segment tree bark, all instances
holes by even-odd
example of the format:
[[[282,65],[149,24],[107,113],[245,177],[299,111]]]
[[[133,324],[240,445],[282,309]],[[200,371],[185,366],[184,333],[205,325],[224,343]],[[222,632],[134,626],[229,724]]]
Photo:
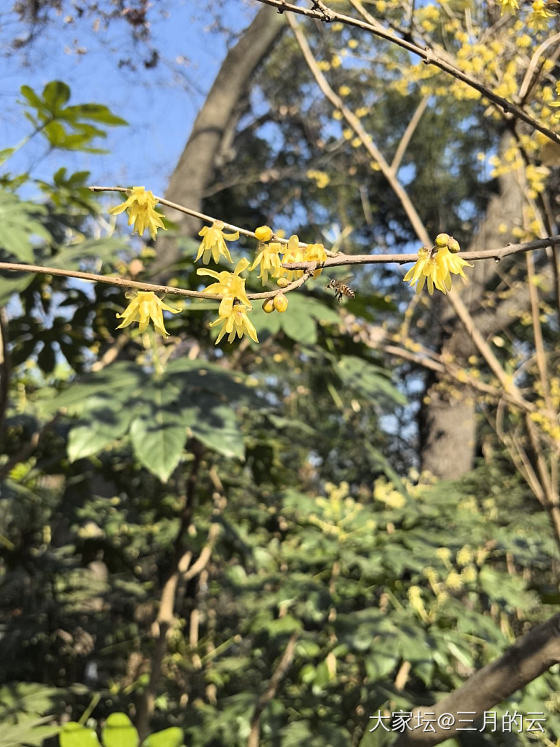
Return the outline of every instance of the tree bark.
[[[396,740],[395,747],[407,747],[435,745],[470,727],[477,718],[516,691],[524,687],[560,661],[560,614],[557,614],[522,637],[497,660],[484,667],[467,680],[463,686],[436,704],[415,709],[409,723],[413,726],[419,723],[419,728],[408,729]],[[454,717],[454,724],[446,715]]]
[[[171,175],[165,197],[200,212],[205,189],[212,179],[216,161],[225,135],[236,123],[242,112],[239,103],[248,92],[252,75],[263,60],[269,53],[285,27],[283,17],[268,7],[262,7],[234,47],[228,52],[202,108],[196,118],[190,135],[176,167]],[[165,275],[165,269],[173,264],[180,257],[180,251],[173,237],[161,235],[157,243],[157,259],[153,266],[154,275],[160,279]],[[182,235],[193,236],[200,227],[200,220],[177,212],[172,217],[178,224]]]

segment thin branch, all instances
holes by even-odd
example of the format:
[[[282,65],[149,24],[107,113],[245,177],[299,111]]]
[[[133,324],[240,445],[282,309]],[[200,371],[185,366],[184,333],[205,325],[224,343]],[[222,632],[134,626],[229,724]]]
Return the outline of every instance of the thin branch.
[[[422,99],[416,109],[413,116],[409,122],[396,150],[393,160],[390,167],[394,174],[396,174],[401,164],[404,155],[412,137],[425,111],[429,101],[429,96],[422,97]]]
[[[255,708],[251,722],[251,729],[247,745],[249,747],[258,747],[260,740],[260,718],[266,706],[275,696],[281,681],[287,672],[291,664],[294,657],[296,644],[300,633],[296,630],[291,636],[282,656],[273,673],[267,689],[260,697]]]
[[[523,406],[526,402],[516,385],[514,384],[513,377],[508,375],[481,334],[467,308],[458,294],[452,288],[447,295],[454,309],[477,348],[488,364],[491,369],[502,385],[506,393],[514,399],[518,405]]]
[[[409,196],[380,151],[364,128],[359,118],[345,106],[340,96],[336,94],[319,68],[307,42],[306,37],[291,16],[287,16],[287,20],[292,30],[306,62],[322,93],[336,109],[340,111],[346,121],[355,133],[371,157],[379,166],[394,193],[398,198],[411,224],[421,243],[426,244],[430,243],[427,231]]]
[[[435,745],[450,738],[460,730],[461,722],[457,717],[455,723],[448,728],[439,724],[438,718],[444,714],[467,713],[475,718],[504,700],[513,693],[524,687],[560,661],[560,614],[557,614],[544,623],[531,630],[511,647],[497,660],[484,667],[467,680],[464,685],[438,703],[413,710],[412,723],[419,723],[420,727],[402,734],[396,741],[396,747],[407,747]],[[423,715],[433,727],[433,731],[423,731]]]
[[[397,36],[392,32],[386,30],[382,27],[331,10],[332,20],[362,29],[399,46],[418,56],[427,64],[432,64],[447,73],[476,90],[493,103],[514,117],[523,121],[546,136],[554,142],[560,144],[560,135],[539,122],[518,106],[492,91],[477,80],[467,75],[459,69],[439,57],[429,48],[424,49],[411,42]],[[316,10],[300,7],[284,0],[259,0],[259,2],[275,7],[281,12],[289,11],[309,17],[324,20],[324,14]]]
[[[54,267],[8,262],[0,262],[0,271],[26,272],[74,278],[121,287],[185,297],[193,297],[209,300],[221,300],[221,296],[193,290],[132,280],[112,275],[102,275],[74,270],[66,270]],[[338,254],[325,260],[320,267],[324,269],[337,266],[392,263],[403,264],[417,261],[418,254],[385,254],[357,255]],[[560,234],[551,237],[515,245],[508,245],[502,248],[460,253],[466,260],[500,259],[514,254],[553,246],[560,241]],[[247,294],[250,300],[273,298],[280,293],[288,293],[302,286],[317,268],[317,262],[299,262],[297,263],[283,263],[283,267],[293,270],[304,270],[305,274],[284,288],[278,288],[274,290]]]
[[[181,288],[131,280],[126,278],[88,273],[75,270],[68,270],[52,267],[6,262],[0,262],[0,271],[30,272],[34,273],[75,278],[93,282],[98,282],[110,285],[179,296],[200,298],[208,300],[221,300],[221,296],[211,294],[201,291],[195,291]],[[280,293],[286,293],[298,288],[306,282],[313,269],[316,269],[317,262],[309,263],[309,272],[282,289],[257,293],[248,294],[249,299],[263,299],[273,297]]]
[[[539,59],[548,48],[550,46],[560,41],[560,32],[547,39],[538,46],[533,55],[528,66],[517,96],[518,100],[523,103],[529,94],[535,78],[535,70]]]
[[[180,204],[170,201],[165,198],[158,196],[154,196],[157,202],[171,208],[183,213],[197,218],[205,222],[214,223],[217,219]],[[88,189],[93,192],[118,192],[128,194],[131,188],[116,186],[107,186],[91,185]],[[252,238],[257,239],[255,232],[223,221],[222,222],[225,229],[238,232],[242,235]],[[288,244],[288,239],[273,234],[271,241],[283,244]],[[305,247],[308,245],[300,241],[300,246]]]

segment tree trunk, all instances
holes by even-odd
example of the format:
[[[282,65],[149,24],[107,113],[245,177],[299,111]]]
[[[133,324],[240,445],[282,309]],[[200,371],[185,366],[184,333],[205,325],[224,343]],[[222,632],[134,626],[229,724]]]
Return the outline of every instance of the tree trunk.
[[[442,480],[460,477],[472,468],[476,451],[476,397],[465,390],[459,397],[435,375],[431,375],[427,383],[420,416],[421,467]],[[480,331],[489,339],[509,325],[513,318],[511,312],[530,305],[526,283],[510,298],[493,305],[483,303],[489,298],[485,288],[495,277],[497,267],[492,261],[475,262],[475,266],[469,273],[469,284],[462,290],[462,296]],[[511,228],[521,225],[524,200],[523,183],[518,172],[504,174],[500,179],[500,194],[491,199],[486,216],[468,249],[472,251],[500,247],[512,240]],[[440,353],[451,355],[456,363],[468,367],[468,358],[476,352],[473,342],[464,328],[453,315],[450,305],[441,304],[435,307],[437,316],[433,321],[433,328],[441,328]],[[499,231],[502,225],[508,226],[508,233]],[[503,145],[507,147],[507,138]]]
[[[208,95],[194,123],[193,128],[177,165],[171,176],[165,197],[200,212],[205,189],[212,179],[216,160],[225,135],[237,122],[242,110],[239,103],[248,92],[252,75],[260,63],[269,53],[285,27],[283,17],[269,7],[263,6],[250,25],[227,55]],[[157,259],[153,266],[155,276],[161,281],[166,269],[180,257],[180,251],[173,237],[162,235],[157,242]],[[193,236],[201,225],[199,220],[181,213],[173,213],[172,217],[178,224],[182,235]]]

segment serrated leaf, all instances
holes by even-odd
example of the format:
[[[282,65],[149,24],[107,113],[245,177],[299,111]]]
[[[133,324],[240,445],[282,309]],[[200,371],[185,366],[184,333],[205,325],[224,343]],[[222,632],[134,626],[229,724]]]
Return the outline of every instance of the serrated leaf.
[[[2,723],[2,728],[0,732],[0,747],[20,747],[23,745],[29,745],[33,747],[40,747],[44,740],[54,735],[58,732],[60,727],[57,725],[45,725],[52,717],[48,716],[43,718],[29,717],[20,718],[17,724]]]
[[[385,370],[378,366],[355,356],[342,356],[335,367],[336,372],[347,387],[355,390],[367,397],[373,399],[384,397],[400,405],[406,404],[407,400],[403,393],[396,388],[387,378]]]
[[[126,362],[117,362],[96,373],[89,374],[77,380],[63,391],[53,397],[51,393],[46,399],[37,400],[37,405],[41,413],[47,415],[62,408],[69,407],[76,413],[85,412],[103,406],[110,407],[112,402],[114,407],[119,409],[137,393],[142,392],[145,385],[146,378],[140,367],[132,363]],[[94,396],[102,398],[93,400]]]
[[[202,406],[196,413],[194,417],[191,408],[184,411],[189,422],[189,426],[194,436],[200,440],[207,447],[229,458],[243,459],[245,451],[242,433],[239,429],[235,412],[228,405],[216,404],[216,400],[207,399],[202,402]]]
[[[19,278],[16,273],[10,272],[4,276],[0,276],[0,305],[4,306],[13,294],[21,292],[30,285],[34,278],[33,273],[20,274]]]
[[[146,417],[136,418],[132,423],[130,430],[131,439],[135,455],[143,466],[158,477],[162,482],[166,482],[180,461],[186,438],[186,428],[184,424],[177,422],[177,415],[161,410],[153,419]]]
[[[102,739],[103,747],[138,747],[139,743],[138,733],[127,715],[123,713],[113,713],[108,717],[102,732]]]
[[[88,424],[76,426],[70,430],[67,449],[70,462],[91,456],[99,452],[114,441],[123,436],[128,429],[134,413],[132,409],[112,410],[106,408],[101,411],[93,411],[90,416],[93,420]]]
[[[23,262],[30,263],[34,262],[34,246],[32,238],[39,237],[48,242],[52,240],[51,234],[36,217],[45,212],[45,208],[43,206],[20,200],[17,196],[5,190],[0,190],[0,248],[13,255]]]
[[[89,240],[63,247],[50,261],[51,266],[70,269],[79,267],[83,261],[89,259],[107,261],[117,258],[117,254],[127,249],[128,245],[124,240],[110,237],[105,239],[93,240]]]

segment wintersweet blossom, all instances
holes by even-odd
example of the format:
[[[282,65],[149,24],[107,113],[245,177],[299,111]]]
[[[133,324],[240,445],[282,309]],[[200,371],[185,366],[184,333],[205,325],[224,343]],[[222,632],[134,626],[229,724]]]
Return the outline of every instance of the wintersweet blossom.
[[[293,263],[305,261],[305,258],[303,249],[299,244],[299,239],[297,235],[292,235],[289,239],[284,255],[282,259],[282,263]],[[275,277],[286,277],[291,283],[294,279],[302,277],[303,270],[291,270],[281,267]]]
[[[253,341],[258,342],[257,332],[253,324],[248,317],[247,312],[252,308],[240,303],[234,303],[228,314],[220,314],[219,318],[210,323],[210,328],[221,324],[221,328],[217,337],[215,344],[219,343],[225,334],[228,334],[228,342],[232,343],[237,335],[240,339],[246,332]]]
[[[532,4],[532,11],[528,17],[527,22],[527,26],[533,30],[538,31],[547,29],[549,25],[550,19],[555,14],[547,10],[545,0],[535,0]]]
[[[276,277],[281,268],[281,263],[279,253],[281,250],[281,243],[273,242],[269,244],[261,244],[259,247],[260,250],[250,268],[251,271],[260,265],[261,270],[258,277],[265,283],[268,281],[268,274],[271,273],[272,277]]]
[[[502,14],[507,10],[514,12],[519,9],[519,5],[518,0],[499,0],[500,5]]]
[[[320,265],[326,261],[327,257],[326,251],[323,244],[318,243],[316,244],[309,244],[304,251],[304,261],[315,262]],[[322,271],[322,267],[313,271],[313,277],[319,276]]]
[[[417,262],[406,273],[403,280],[413,286],[417,283],[416,293],[420,293],[427,282],[429,295],[433,295],[434,287],[445,294],[452,288],[451,274],[457,274],[466,279],[463,270],[463,266],[473,266],[461,258],[455,253],[450,252],[447,246],[441,246],[430,249],[425,248],[419,249]]]
[[[139,322],[139,331],[142,333],[147,329],[150,319],[153,321],[155,330],[164,336],[168,335],[164,325],[162,310],[164,310],[174,313],[179,313],[179,310],[173,308],[165,303],[152,292],[138,291],[134,296],[122,314],[117,313],[116,316],[123,319],[121,324],[116,329],[123,328],[135,322]]]
[[[436,263],[442,268],[441,273],[447,273],[448,281],[448,289],[451,289],[451,280],[450,273],[459,275],[466,281],[466,277],[463,271],[464,266],[473,267],[473,265],[460,257],[457,252],[451,252],[448,247],[440,247],[436,255]]]
[[[158,201],[151,191],[147,191],[143,186],[135,186],[129,190],[127,199],[121,204],[110,209],[109,212],[115,215],[127,211],[130,225],[134,224],[134,229],[141,237],[147,227],[153,240],[156,237],[157,229],[162,228],[166,230],[162,220],[163,215],[155,210],[155,206]]]
[[[233,306],[236,299],[244,304],[250,310],[252,306],[246,294],[245,287],[245,279],[240,277],[240,273],[247,269],[249,262],[246,258],[242,258],[237,263],[233,273],[226,271],[217,272],[213,270],[201,268],[197,270],[197,275],[207,275],[214,278],[219,282],[213,283],[205,288],[204,293],[220,296],[222,297],[219,308],[219,317],[228,317],[231,315]]]
[[[215,221],[211,227],[205,226],[199,231],[199,235],[203,237],[195,261],[197,261],[202,257],[203,264],[208,264],[211,257],[215,263],[218,263],[222,255],[228,262],[233,262],[225,241],[234,241],[239,239],[239,232],[227,233],[223,233],[224,223],[220,221]]]

